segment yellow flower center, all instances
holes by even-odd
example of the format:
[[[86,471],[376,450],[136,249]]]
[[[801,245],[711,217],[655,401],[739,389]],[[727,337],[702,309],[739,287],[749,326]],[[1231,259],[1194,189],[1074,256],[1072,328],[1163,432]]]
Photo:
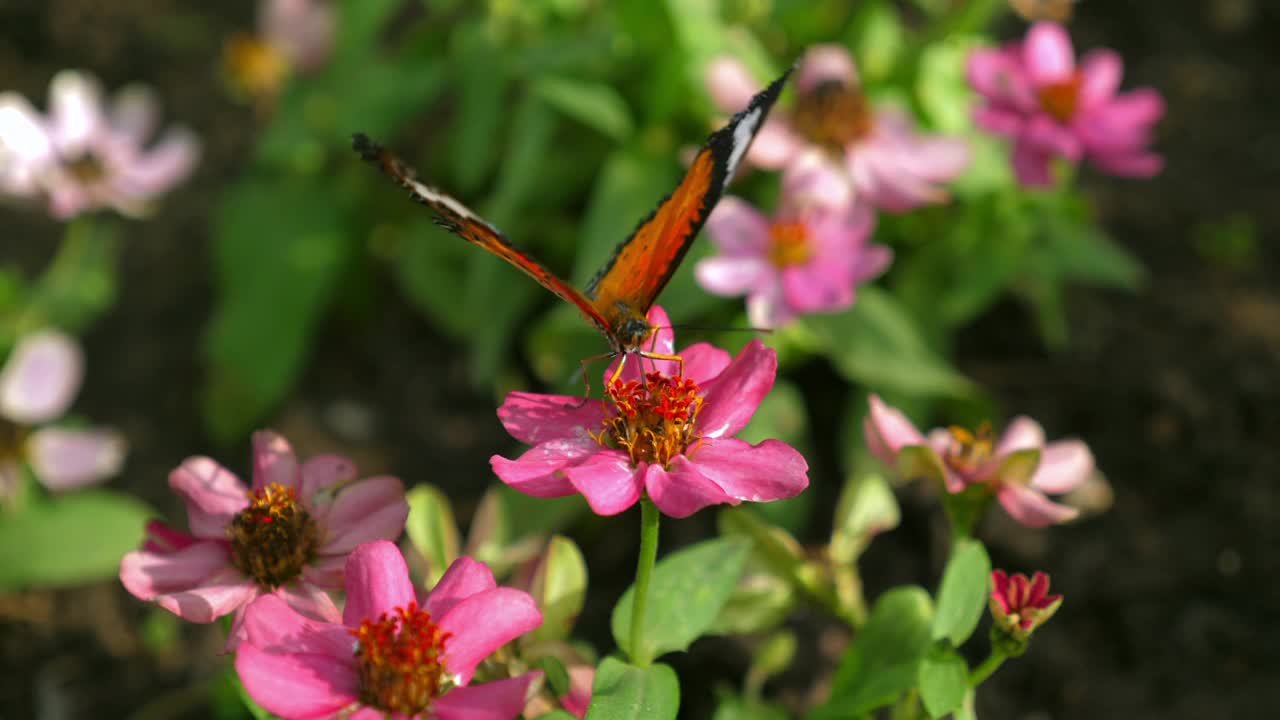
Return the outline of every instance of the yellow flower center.
[[[66,167],[74,178],[82,185],[92,185],[102,180],[106,174],[106,169],[103,163],[91,152],[86,152],[78,158],[66,163]]]
[[[770,238],[769,259],[774,266],[780,268],[803,264],[809,260],[812,254],[808,239],[808,232],[806,226],[800,221],[780,221],[772,224],[769,231]]]
[[[964,427],[952,426],[948,428],[952,441],[943,458],[948,467],[960,474],[970,475],[992,456],[994,448],[994,437],[990,424],[984,421],[975,432],[971,432]]]
[[[1057,120],[1064,123],[1069,122],[1076,110],[1081,82],[1080,74],[1076,72],[1068,79],[1058,82],[1048,84],[1038,89],[1038,98],[1041,106],[1046,112]]]
[[[433,699],[452,685],[444,664],[444,646],[450,635],[433,622],[429,614],[411,602],[407,608],[396,608],[392,614],[383,613],[377,621],[365,619],[359,628],[351,631],[358,643],[355,653],[358,669],[360,702],[387,712],[414,717],[428,709]]]
[[[868,135],[873,128],[874,118],[870,104],[859,89],[834,80],[829,80],[819,84],[810,91],[799,94],[793,117],[794,126],[803,137],[833,153],[838,153],[851,143]]]
[[[657,372],[649,372],[643,382],[615,380],[606,389],[606,395],[614,404],[618,414],[604,421],[605,428],[596,439],[602,445],[626,449],[634,466],[647,463],[665,466],[677,455],[691,453],[699,438],[695,429],[695,421],[704,401],[698,384],[692,378],[667,376]]]
[[[223,63],[227,73],[237,89],[253,97],[273,97],[282,85],[289,71],[288,61],[278,49],[259,38],[238,33],[228,40],[223,50]]]
[[[294,489],[272,483],[251,493],[249,506],[237,514],[228,528],[234,565],[264,588],[273,589],[298,575],[305,564],[312,559],[317,542],[317,524],[299,503]]]

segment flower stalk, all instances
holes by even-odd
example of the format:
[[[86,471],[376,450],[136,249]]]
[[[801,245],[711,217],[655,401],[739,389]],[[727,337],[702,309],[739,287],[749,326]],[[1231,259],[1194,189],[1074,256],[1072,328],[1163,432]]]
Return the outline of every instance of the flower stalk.
[[[640,499],[641,513],[641,538],[632,610],[630,641],[632,660],[636,666],[647,667],[652,660],[648,649],[643,644],[643,629],[651,575],[656,561],[660,513],[652,500],[645,496]]]

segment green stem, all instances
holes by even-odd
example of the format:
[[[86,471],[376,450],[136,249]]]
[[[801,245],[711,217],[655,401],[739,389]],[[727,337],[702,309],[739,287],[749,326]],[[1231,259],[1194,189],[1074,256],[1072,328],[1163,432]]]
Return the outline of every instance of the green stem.
[[[641,511],[641,541],[637,569],[633,602],[630,641],[630,648],[633,664],[639,667],[647,667],[651,661],[650,652],[644,640],[644,621],[649,591],[650,578],[656,561],[660,513],[655,504],[647,496],[640,499]]]
[[[969,685],[975,688],[987,679],[1004,661],[1008,656],[1003,652],[998,649],[993,649],[988,658],[979,666],[972,671],[969,676]]]

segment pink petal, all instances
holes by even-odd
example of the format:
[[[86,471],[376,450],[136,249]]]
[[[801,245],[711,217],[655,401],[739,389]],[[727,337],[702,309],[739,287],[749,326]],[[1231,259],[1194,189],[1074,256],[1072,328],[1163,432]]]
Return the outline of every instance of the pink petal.
[[[242,626],[244,641],[258,649],[274,653],[304,653],[328,656],[351,666],[354,673],[354,661],[353,652],[357,642],[348,629],[340,623],[322,622],[301,614],[282,598],[275,594],[265,594],[247,605]]]
[[[51,490],[65,490],[97,483],[118,473],[124,461],[126,446],[124,436],[113,430],[72,430],[48,427],[37,431],[30,436],[27,444],[28,458],[39,480]]]
[[[158,520],[147,521],[145,528],[146,535],[142,549],[147,552],[165,554],[189,547],[197,542],[196,537],[175,529]]]
[[[73,338],[59,331],[45,330],[23,336],[0,371],[0,415],[21,425],[32,425],[56,419],[67,410],[79,389],[83,376],[83,355],[79,346]]]
[[[333,44],[335,20],[334,8],[329,3],[317,3],[310,0],[271,0],[259,5],[259,24],[261,35],[274,47],[283,52],[292,67],[302,71],[316,70],[327,60]]]
[[[463,555],[455,560],[430,592],[423,606],[433,617],[442,617],[460,602],[471,596],[497,587],[493,573],[487,565]]]
[[[753,446],[744,441],[733,438],[724,438],[718,440],[705,442],[694,451],[686,462],[691,462],[701,475],[717,485],[736,505],[738,501],[764,502],[793,497],[808,487],[807,463],[800,453],[782,441],[770,439]],[[683,457],[679,457],[671,462],[674,469]]]
[[[588,400],[584,403],[582,398],[577,397],[520,392],[510,392],[496,413],[507,432],[522,442],[534,445],[550,440],[562,440],[582,437],[585,429],[599,429],[608,413],[601,402]]]
[[[19,164],[29,166],[42,164],[51,159],[53,151],[49,131],[43,118],[27,99],[13,92],[0,93],[0,156]]]
[[[1017,450],[1043,448],[1045,444],[1045,435],[1041,426],[1034,420],[1026,416],[1017,416],[1008,425],[1000,437],[994,449],[994,455],[998,457]]]
[[[253,489],[257,490],[274,483],[286,488],[300,489],[300,478],[298,462],[291,446],[285,438],[269,429],[253,433]]]
[[[445,667],[463,685],[469,683],[477,665],[502,645],[541,625],[542,617],[532,597],[527,593],[510,588],[497,587],[464,598],[438,619],[439,628],[453,635],[445,643]]]
[[[65,158],[76,159],[87,147],[93,137],[104,129],[104,121],[101,104],[101,89],[96,79],[85,74],[73,71],[62,71],[53,78],[50,89],[50,117],[53,140],[60,154]]]
[[[777,368],[777,355],[773,349],[765,347],[758,338],[753,338],[722,373],[713,379],[701,384],[704,397],[704,404],[696,420],[697,431],[704,438],[729,437],[745,427],[774,382]]]
[[[331,506],[321,514],[320,523],[324,533],[322,543],[317,549],[319,555],[344,555],[363,543],[378,540],[394,540],[402,533],[409,510],[401,481],[392,476],[375,476],[344,487],[336,496]]]
[[[868,245],[858,254],[853,270],[853,282],[860,284],[880,276],[891,265],[893,258],[893,251],[888,247],[881,245]]]
[[[1029,187],[1052,187],[1053,179],[1050,169],[1051,154],[1042,147],[1028,142],[1020,137],[1015,141],[1011,156],[1011,160],[1015,175],[1020,183]]]
[[[706,229],[708,236],[719,249],[723,255],[748,258],[763,258],[769,247],[769,221],[764,215],[748,203],[734,196],[729,196],[721,199],[707,220]]]
[[[727,56],[722,56],[710,62],[706,69],[704,79],[709,93],[716,106],[725,112],[734,113],[744,110],[754,95],[762,88],[762,84],[756,81],[744,63]]]
[[[120,190],[128,195],[144,198],[165,193],[184,180],[193,172],[200,156],[200,142],[193,132],[182,128],[168,130],[157,144],[127,166],[118,182]]]
[[[785,167],[782,179],[782,206],[788,211],[801,211],[815,207],[838,213],[849,212],[856,204],[856,194],[849,172],[843,165],[834,161],[829,153],[817,148],[797,154]]]
[[[974,121],[977,126],[989,132],[1014,138],[1022,132],[1025,114],[992,107],[979,107],[974,110]]]
[[[312,500],[318,491],[338,485],[342,485],[354,482],[358,477],[358,469],[353,461],[343,456],[330,454],[313,456],[301,465],[301,485],[299,495],[304,501]]]
[[[783,117],[776,108],[765,121],[757,133],[747,152],[746,159],[750,164],[762,168],[773,170],[781,169],[794,156],[802,151],[806,145],[803,140],[796,136],[788,122]]]
[[[680,354],[683,359],[683,375],[699,383],[711,380],[722,374],[731,363],[732,357],[728,352],[705,342],[700,342],[683,349]]]
[[[770,264],[766,260],[758,258],[723,256],[701,259],[695,266],[695,276],[700,286],[709,293],[725,297],[742,296],[761,286],[774,282],[775,275]]]
[[[207,623],[239,609],[256,597],[260,592],[258,586],[237,570],[230,569],[204,580],[200,585],[184,591],[161,594],[153,598],[157,605],[190,622]]]
[[[1037,101],[1030,87],[1017,55],[998,49],[980,49],[971,53],[966,62],[966,75],[970,86],[1000,109],[1008,111],[1029,111],[1037,107]]]
[[[864,436],[870,452],[887,465],[894,465],[899,451],[903,446],[924,444],[925,438],[920,432],[900,410],[887,405],[875,394],[868,395],[869,411],[864,423]]]
[[[158,102],[153,91],[142,85],[133,85],[117,91],[112,99],[109,117],[109,123],[113,134],[123,142],[134,148],[142,146],[155,128],[158,114]]]
[[[854,295],[853,282],[846,267],[841,267],[842,263],[815,263],[811,266],[795,266],[783,269],[781,276],[784,298],[788,306],[802,313],[840,310],[848,307],[853,303]]]
[[[1126,177],[1149,178],[1159,174],[1163,170],[1164,160],[1160,155],[1152,153],[1138,153],[1129,155],[1092,155],[1091,160],[1095,166],[1104,171],[1114,175]]]
[[[1118,53],[1108,49],[1096,49],[1088,52],[1082,57],[1079,70],[1081,83],[1077,102],[1081,109],[1086,110],[1107,103],[1114,95],[1120,84],[1123,70],[1123,62]]]
[[[668,470],[656,464],[647,466],[644,476],[644,483],[648,495],[663,514],[677,518],[684,518],[707,506],[733,502],[723,489],[701,474],[699,465],[690,462],[681,455],[671,460]]]
[[[344,625],[357,628],[365,619],[375,620],[396,608],[405,608],[416,601],[416,594],[404,559],[397,547],[389,541],[380,540],[359,546],[348,558],[345,571],[346,603],[343,612]]]
[[[324,589],[296,579],[278,588],[273,594],[283,599],[293,609],[305,617],[325,623],[342,626],[342,613],[334,603],[333,599]]]
[[[835,44],[818,44],[810,47],[805,53],[800,63],[795,83],[800,92],[811,92],[819,85],[829,82],[835,82],[847,87],[855,87],[860,83],[851,53],[843,46]]]
[[[1084,149],[1080,141],[1073,132],[1045,114],[1037,114],[1028,120],[1019,139],[1043,149],[1048,153],[1065,157],[1073,163],[1079,162]]]
[[[327,655],[302,653],[292,654],[273,654],[246,643],[239,646],[236,655],[235,666],[241,681],[250,697],[265,709],[284,718],[303,719],[327,717],[357,702],[358,676],[351,666]]]
[[[580,720],[584,718],[590,703],[595,672],[595,668],[587,665],[577,665],[569,668],[570,684],[569,692],[560,698],[561,705]]]
[[[997,499],[1008,514],[1016,521],[1025,526],[1039,528],[1068,521],[1078,516],[1078,511],[1073,508],[1053,502],[1036,489],[1014,484],[1003,484],[997,494]]]
[[[628,454],[619,450],[600,450],[580,463],[564,469],[563,473],[575,489],[584,496],[594,513],[606,516],[618,514],[632,506],[640,497],[642,485],[638,469],[633,469]]]
[[[160,595],[190,590],[204,583],[209,579],[231,569],[229,548],[226,543],[206,541],[197,543],[169,552],[134,551],[125,555],[121,562],[120,579],[125,588],[132,594],[142,600],[149,601]],[[245,582],[245,578],[241,575],[238,580]]]
[[[316,558],[302,567],[302,578],[304,582],[328,589],[338,590],[344,586],[344,574],[347,555],[331,555]]]
[[[221,539],[226,537],[226,529],[236,514],[249,505],[247,490],[237,477],[209,457],[191,457],[169,475],[169,483],[172,489],[184,499],[188,515],[188,527],[196,537]]]
[[[491,468],[503,483],[522,493],[537,497],[560,497],[574,493],[575,489],[564,474],[565,470],[584,461],[600,451],[601,447],[597,441],[587,436],[583,432],[584,437],[570,440],[554,440],[541,443],[527,451],[514,461],[494,454],[490,459]]]
[[[915,174],[904,161],[905,155],[893,145],[863,144],[850,151],[847,156],[851,176],[859,198],[878,208],[893,212],[904,212],[923,205],[945,202],[950,195],[943,189],[934,186],[929,179]]]
[[[524,706],[531,683],[540,676],[541,672],[530,672],[519,676],[466,687],[456,687],[434,700],[431,707],[434,719],[442,720],[510,720],[518,716]]]
[[[1054,442],[1047,445],[1042,452],[1039,465],[1031,481],[1031,486],[1043,492],[1055,494],[1062,494],[1073,490],[1088,480],[1094,471],[1095,465],[1094,457],[1085,443],[1076,440]]]
[[[795,317],[795,313],[787,306],[779,277],[777,282],[772,282],[768,288],[754,290],[747,298],[747,309],[748,321],[752,327],[765,328],[774,328],[783,326],[789,322]]]
[[[1051,22],[1036,22],[1028,32],[1023,47],[1023,63],[1032,86],[1041,87],[1053,83],[1062,82],[1070,80],[1075,70],[1074,53],[1070,37],[1062,26]]]

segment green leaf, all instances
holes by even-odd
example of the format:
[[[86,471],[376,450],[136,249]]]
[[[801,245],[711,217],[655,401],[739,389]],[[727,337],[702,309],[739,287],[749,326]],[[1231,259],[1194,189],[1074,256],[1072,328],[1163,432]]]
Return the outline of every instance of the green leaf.
[[[129,496],[105,490],[90,489],[31,503],[21,510],[0,516],[0,587],[8,589],[74,585],[117,577],[121,559],[126,553],[138,548],[143,538],[145,522],[156,514],[147,505]]]
[[[831,561],[838,565],[853,563],[877,534],[897,527],[900,520],[900,511],[891,487],[880,472],[864,471],[852,473],[847,480],[837,503],[830,545]],[[857,463],[858,468],[874,467],[875,463],[869,454],[863,452]]]
[[[451,65],[458,96],[455,106],[456,117],[447,147],[458,192],[468,193],[477,189],[500,156],[503,146],[500,131],[509,111],[507,100],[509,81],[500,47],[495,47],[483,23],[475,21],[458,28],[454,38],[457,45]]]
[[[1076,280],[1098,286],[1137,291],[1145,281],[1145,271],[1141,263],[1126,250],[1117,244],[1102,230],[1087,220],[1077,220],[1061,215],[1048,216],[1044,238],[1046,243],[1038,249],[1044,262],[1051,264],[1056,273],[1067,279]]]
[[[678,181],[672,159],[665,156],[655,156],[631,150],[618,150],[610,155],[598,174],[579,233],[578,252],[571,277],[582,287],[612,255],[615,249],[656,206]]]
[[[679,709],[679,682],[674,670],[667,665],[656,663],[644,668],[629,665],[617,659],[610,657],[604,659],[597,668],[593,685],[591,702],[586,715],[586,720],[653,720],[674,719]]]
[[[961,395],[972,391],[972,384],[940,358],[928,347],[916,322],[891,295],[873,285],[859,288],[858,300],[848,312],[831,315],[809,315],[802,320],[812,333],[826,345],[826,353],[841,374],[853,381],[884,390],[894,390],[917,395]]]
[[[889,77],[905,47],[905,35],[898,11],[881,0],[866,0],[858,5],[857,12],[848,32],[849,45],[855,52],[859,74],[865,83],[874,84],[884,81]]]
[[[449,566],[458,556],[460,543],[458,529],[451,505],[446,495],[440,489],[428,484],[421,484],[412,488],[405,496],[409,506],[409,513],[405,525],[405,531],[411,543],[427,562],[426,584],[433,587]]]
[[[962,539],[956,543],[947,565],[938,591],[937,606],[932,629],[933,640],[947,639],[954,647],[959,647],[970,637],[980,620],[987,603],[990,587],[991,563],[983,544],[973,539]]]
[[[579,548],[573,541],[565,537],[557,535],[551,538],[530,584],[530,591],[542,613],[544,623],[529,633],[529,637],[536,640],[564,640],[568,637],[584,603],[587,585],[587,566]]]
[[[565,77],[548,75],[537,78],[532,85],[533,92],[549,105],[565,115],[619,142],[626,140],[634,131],[634,124],[627,103],[618,92],[608,84]]]
[[[533,665],[542,670],[554,697],[558,699],[568,694],[571,688],[571,680],[568,672],[561,659],[553,655],[543,655]]]
[[[755,699],[740,697],[729,692],[725,691],[718,693],[720,697],[712,720],[787,720],[790,716],[782,706]]]
[[[920,663],[918,681],[921,699],[926,710],[932,718],[939,718],[960,708],[968,689],[968,669],[964,660],[949,647],[939,646],[929,653]]]
[[[731,595],[744,567],[752,543],[740,538],[722,538],[702,542],[676,552],[657,563],[652,575],[642,637],[648,646],[644,656],[657,657],[669,651],[683,651],[711,625]],[[635,589],[633,584],[624,594],[613,610],[611,626],[615,642],[630,655],[640,655],[630,644],[630,630]]]
[[[340,203],[332,188],[313,182],[249,180],[234,187],[226,197],[215,221],[216,271],[219,296],[206,338],[206,351],[211,367],[203,403],[206,423],[217,437],[228,442],[248,431],[289,392],[303,367],[313,334],[343,273],[352,249]]]
[[[866,622],[843,657],[833,679],[829,701],[817,708],[808,717],[812,720],[854,717],[892,703],[903,693],[915,686],[918,666],[929,647],[933,608],[928,593],[917,586],[904,586],[888,591],[877,600]]]
[[[536,720],[577,720],[576,716],[566,710],[560,709],[556,709],[538,716],[537,715]]]

